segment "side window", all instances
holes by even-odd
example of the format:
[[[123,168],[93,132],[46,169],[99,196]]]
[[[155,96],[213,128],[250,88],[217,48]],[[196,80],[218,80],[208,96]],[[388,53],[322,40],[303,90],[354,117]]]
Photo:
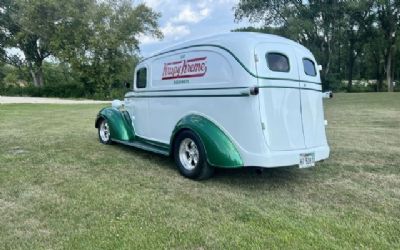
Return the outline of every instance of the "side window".
[[[268,68],[272,71],[281,72],[289,72],[290,70],[289,60],[288,57],[280,53],[272,52],[274,53],[267,53],[266,57],[267,61]]]
[[[145,88],[147,83],[147,69],[145,68],[140,68],[136,73],[136,87],[139,88]]]
[[[313,61],[309,59],[305,58],[304,57],[303,62],[304,70],[306,75],[312,76],[316,76],[317,74],[315,67],[315,65]]]

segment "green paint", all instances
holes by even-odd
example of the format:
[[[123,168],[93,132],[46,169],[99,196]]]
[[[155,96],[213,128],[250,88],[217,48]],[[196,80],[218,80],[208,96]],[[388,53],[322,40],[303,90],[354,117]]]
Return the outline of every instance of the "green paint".
[[[162,146],[158,146],[153,142],[155,141],[150,141],[145,139],[141,139],[136,136],[136,139],[133,141],[122,141],[114,139],[115,142],[129,146],[130,146],[148,151],[163,155],[169,156],[170,153],[169,146],[168,147]]]
[[[151,90],[150,89],[137,91],[136,93],[140,93],[155,92],[173,92],[186,91],[209,90],[217,90],[236,89],[247,89],[250,87],[246,86],[242,86],[244,87],[221,87],[203,88],[189,88],[171,89],[165,89],[159,90],[155,89]],[[258,85],[255,82],[254,86]],[[125,96],[128,97],[130,96]]]
[[[171,97],[239,97],[250,96],[246,93],[240,93],[238,94],[227,94],[223,95],[219,94],[213,94],[205,95],[207,94],[200,95],[192,94],[180,95],[182,94],[176,95],[170,95],[158,94],[145,95],[131,94],[124,96],[127,98],[144,98]],[[214,90],[227,89],[249,89],[249,87],[227,87],[225,88],[220,88],[198,89],[192,89],[170,90],[160,90],[142,91],[134,92],[136,93],[140,93],[159,92],[164,93],[162,92],[166,92],[183,91],[181,90],[190,91],[211,90],[216,89]],[[292,89],[309,90],[318,92],[322,92],[323,91],[317,89],[300,87],[283,86],[263,85],[262,85],[258,87],[261,88],[279,88]]]
[[[143,138],[139,136],[136,136],[135,140],[146,144],[150,146],[152,146],[160,150],[169,151],[170,149],[170,145],[165,143],[160,142],[147,139]]]
[[[166,98],[177,97],[245,97],[250,95],[246,93],[242,93],[244,94],[224,94],[226,95],[219,94],[215,94],[209,95],[205,94],[199,95],[161,95],[129,95],[125,97],[127,98],[131,98],[129,97],[138,98],[158,98],[162,97]]]
[[[243,162],[235,146],[226,134],[217,126],[209,120],[199,115],[189,115],[179,121],[174,130],[171,138],[175,137],[176,133],[182,129],[190,129],[198,135],[203,143],[205,148],[208,163],[214,166],[226,168],[235,168],[243,166]],[[168,154],[171,152],[171,146],[168,144],[143,138],[135,135],[134,129],[129,115],[127,111],[121,111],[111,107],[101,109],[96,120],[96,127],[98,127],[98,122],[100,118],[107,119],[110,128],[111,138],[117,142],[159,153]]]
[[[299,82],[300,80],[299,79],[283,78],[276,78],[261,76],[259,76],[246,67],[234,53],[228,49],[220,45],[210,44],[196,44],[198,45],[193,45],[175,49],[159,53],[150,57],[143,59],[140,63],[149,59],[152,58],[169,53],[191,48],[202,47],[215,47],[223,50],[230,54],[239,64],[247,73],[254,77],[259,79],[274,80],[279,80],[294,81]],[[319,82],[301,80],[301,82],[306,82],[321,85],[321,83]]]
[[[177,80],[174,80],[174,84],[188,84],[191,82],[189,80],[181,79]]]
[[[241,158],[239,153],[233,143],[227,135],[217,126],[212,122],[206,118],[199,115],[192,114],[185,117],[180,120],[176,126],[173,132],[171,139],[172,140],[174,139],[176,134],[183,129],[189,129],[196,133],[200,138],[205,148],[208,163],[212,165],[217,167],[228,168],[237,168],[243,166],[243,162]]]
[[[100,111],[96,120],[96,127],[98,127],[98,122],[99,118],[107,119],[110,129],[111,138],[115,140],[126,141],[131,141],[135,139],[135,134],[130,117],[127,111],[121,111],[117,109],[111,107],[107,107]]]
[[[163,152],[163,154],[169,154],[170,148],[168,144],[163,143],[146,139],[135,135],[134,128],[131,121],[128,111],[121,111],[111,107],[101,109],[96,120],[96,128],[99,126],[98,122],[100,118],[107,119],[110,129],[111,136],[112,140],[121,143],[156,152]]]
[[[261,85],[263,86],[259,86],[259,88],[276,88],[291,89],[309,90],[318,92],[322,92],[322,90],[315,89],[311,88],[298,87],[282,86],[275,86]]]

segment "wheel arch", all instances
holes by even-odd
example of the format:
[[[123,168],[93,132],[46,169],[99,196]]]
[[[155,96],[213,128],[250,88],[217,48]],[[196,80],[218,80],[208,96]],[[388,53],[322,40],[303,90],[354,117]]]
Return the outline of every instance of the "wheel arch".
[[[102,115],[98,115],[95,121],[95,128],[99,128],[101,121],[105,120],[105,119]]]
[[[98,128],[101,121],[106,119],[110,128],[110,134],[112,139],[123,141],[130,141],[134,139],[135,135],[131,120],[128,113],[125,111],[121,111],[112,107],[108,107],[103,109],[99,112],[95,121],[95,127]]]
[[[203,144],[205,150],[207,161],[212,166],[224,168],[238,168],[243,166],[243,162],[239,152],[230,138],[221,128],[209,119],[204,116],[197,114],[189,114],[181,119],[176,125],[171,136],[170,143],[170,153],[172,156],[177,136],[185,130],[190,130],[198,136]]]

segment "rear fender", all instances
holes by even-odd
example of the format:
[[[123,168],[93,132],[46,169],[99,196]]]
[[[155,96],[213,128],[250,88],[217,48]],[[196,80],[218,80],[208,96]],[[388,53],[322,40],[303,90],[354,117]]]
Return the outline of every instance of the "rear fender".
[[[205,148],[208,163],[213,166],[225,168],[238,168],[243,166],[243,162],[239,153],[231,139],[227,135],[227,134],[213,122],[203,116],[195,114],[191,114],[181,119],[176,125],[171,137],[170,145],[172,150],[175,138],[180,132],[186,129],[191,130],[199,136]]]

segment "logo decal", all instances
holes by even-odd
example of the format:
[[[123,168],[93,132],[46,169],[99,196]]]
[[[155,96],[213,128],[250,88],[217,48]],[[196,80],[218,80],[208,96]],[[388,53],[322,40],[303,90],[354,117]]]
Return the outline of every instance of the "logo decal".
[[[167,80],[183,78],[187,78],[202,77],[206,74],[207,70],[207,57],[200,57],[196,58],[191,59],[178,61],[174,62],[164,63],[163,73],[162,76],[162,80]]]

